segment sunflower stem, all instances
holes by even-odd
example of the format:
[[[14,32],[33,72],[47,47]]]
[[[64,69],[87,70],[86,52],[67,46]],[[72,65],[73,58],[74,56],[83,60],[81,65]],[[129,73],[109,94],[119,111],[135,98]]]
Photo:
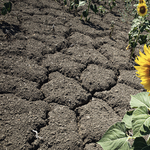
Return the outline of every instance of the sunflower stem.
[[[137,43],[137,41],[141,32],[140,31],[140,26],[142,25],[143,26],[144,21],[144,17],[141,17],[141,21],[139,25],[138,26],[138,33],[136,38],[135,39],[135,43]],[[135,48],[132,48],[132,52],[130,58],[131,59],[133,54],[135,50]]]
[[[132,52],[130,58],[131,59],[134,52],[135,48],[132,48]]]
[[[88,9],[87,8],[87,13],[89,13],[89,9],[91,4],[91,0],[87,1],[89,2]],[[87,18],[86,16],[86,20],[87,22]]]

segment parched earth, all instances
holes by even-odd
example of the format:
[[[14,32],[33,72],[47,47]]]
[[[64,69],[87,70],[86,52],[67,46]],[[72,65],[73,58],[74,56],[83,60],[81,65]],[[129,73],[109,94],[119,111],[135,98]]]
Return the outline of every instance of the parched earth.
[[[122,4],[118,2],[115,11],[106,13],[103,17],[90,12],[90,22],[81,21],[80,16],[85,7],[78,8],[78,15],[75,16],[73,12],[69,13],[68,8],[62,5],[62,3],[54,0],[12,0],[13,5],[11,13],[2,18],[0,25],[0,149],[3,150],[102,150],[101,146],[96,143],[100,140],[108,128],[116,122],[121,121],[126,111],[130,109],[129,104],[132,95],[136,94],[143,90],[139,80],[135,75],[134,63],[130,59],[130,51],[125,51],[128,44],[128,33],[130,29],[130,25],[120,21],[121,16],[119,15],[118,11]],[[114,30],[110,39],[110,29],[112,20],[114,23]]]

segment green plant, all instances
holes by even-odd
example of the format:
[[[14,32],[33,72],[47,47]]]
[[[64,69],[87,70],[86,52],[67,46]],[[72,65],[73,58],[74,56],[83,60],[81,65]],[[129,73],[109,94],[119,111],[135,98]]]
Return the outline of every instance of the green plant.
[[[2,15],[6,15],[8,11],[10,13],[12,8],[12,4],[9,0],[9,2],[5,2],[4,5],[4,6],[1,11],[1,13]]]
[[[75,13],[77,13],[77,8],[81,6],[84,6],[86,3],[86,1],[76,0],[68,0],[70,1],[64,0],[64,5],[68,5],[67,4],[69,5],[69,11],[73,10],[74,9],[75,9]]]
[[[137,12],[134,6],[135,2],[136,4],[138,0],[134,1],[136,0],[124,0],[124,9],[122,10],[119,9],[119,12],[121,12],[121,20],[124,22],[129,22],[129,24],[131,20],[137,16]]]
[[[106,9],[101,5],[97,7],[97,5],[92,3],[92,0],[89,0],[87,1],[88,7],[85,11],[83,11],[81,18],[82,20],[82,16],[84,16],[86,21],[89,21],[90,20],[90,16],[89,18],[87,18],[89,14],[89,9],[91,9],[96,15],[99,11],[101,16],[105,14],[106,13]],[[98,0],[98,2],[102,2],[103,1],[105,6],[106,5],[108,4],[109,6],[110,11],[112,11],[113,7],[116,6],[116,0],[108,0],[110,1],[104,0]]]
[[[146,19],[146,17],[137,16],[139,17],[137,18],[135,18],[132,23],[131,29],[129,33],[129,44],[132,50],[131,58],[133,54],[136,46],[137,46],[138,42],[141,45],[145,44],[150,45],[150,21]]]
[[[140,1],[138,0],[120,0],[122,3],[122,1],[125,3],[123,5],[124,9],[120,9],[119,8],[118,13],[120,13],[121,17],[121,21],[125,22],[129,24],[131,24],[133,19],[138,17],[136,8],[137,6],[136,2],[137,3]],[[148,0],[146,0],[146,5],[147,3],[148,8],[150,8],[150,1]]]
[[[112,36],[112,34],[114,30],[114,23],[116,22],[112,21],[111,24],[110,30],[111,30],[109,34],[110,39]]]
[[[134,110],[130,111],[127,112],[124,117],[122,121],[115,124],[108,129],[102,138],[99,142],[96,143],[100,144],[103,148],[105,150],[149,150],[150,148],[150,96],[147,95],[150,93],[146,92],[142,92],[135,95],[131,95],[131,100],[130,104],[131,108],[134,108]],[[148,135],[147,139],[146,140],[146,135]]]
[[[135,67],[138,71],[139,76],[138,77],[142,80],[141,84],[145,86],[143,87],[149,92],[144,92],[139,93],[136,95],[131,95],[130,107],[135,110],[129,111],[128,110],[122,121],[115,124],[108,129],[102,138],[98,143],[102,146],[104,150],[149,150],[150,148],[150,93],[149,95],[150,89],[149,81],[150,73],[149,75],[150,65],[149,67],[150,59],[149,61],[150,55],[150,47],[145,46],[150,44],[150,22],[147,18],[147,12],[145,0],[143,4],[143,1],[139,6],[135,5],[137,8],[138,13],[140,16],[136,15],[132,23],[131,29],[129,33],[129,44],[127,48],[131,47],[132,51],[131,57],[138,42],[140,45],[145,44],[144,49],[145,55],[141,52],[140,51],[140,56],[136,57],[135,62],[140,66],[135,66]],[[139,9],[141,7],[145,8],[143,12],[143,9]]]
[[[148,13],[147,9],[147,5],[145,1],[143,2],[145,3],[134,4],[133,6],[137,8],[135,12],[134,13],[134,18],[132,22],[131,30],[130,30],[128,35],[129,37],[129,43],[126,49],[128,50],[130,47],[131,51],[131,55],[130,58],[132,57],[135,49],[139,42],[140,45],[146,44],[149,45],[150,43],[150,21],[147,19],[149,11]],[[144,7],[144,12],[143,12],[139,9],[142,7]],[[130,1],[129,3],[131,3],[131,0]],[[139,14],[140,16],[137,15]]]
[[[94,11],[95,8],[95,14],[97,12],[97,8],[95,4],[95,6],[91,5],[91,0],[89,0],[88,3],[88,8],[84,11],[82,12],[84,13],[82,13],[85,18],[86,21],[89,21],[90,19],[89,17],[87,20],[87,16],[89,15],[89,10],[91,7]],[[82,20],[82,16],[81,14],[81,18]]]
[[[145,43],[144,48],[144,55],[141,51],[139,52],[140,56],[135,57],[135,63],[139,65],[134,66],[134,67],[137,71],[137,77],[139,77],[140,78],[142,82],[141,83],[147,91],[148,92],[143,92],[139,93],[136,95],[131,95],[130,107],[135,110],[127,111],[122,121],[115,124],[108,129],[102,138],[98,143],[102,146],[104,150],[149,150],[150,148],[150,81],[149,83],[150,75],[150,46],[147,47]]]
[[[106,13],[106,9],[101,5],[98,6],[97,4],[94,4],[92,0],[64,0],[64,4],[65,6],[69,6],[69,11],[74,10],[75,10],[75,14],[77,14],[77,9],[82,6],[86,5],[87,7],[88,8],[84,10],[81,16],[81,20],[83,16],[87,22],[88,21],[90,20],[90,16],[88,19],[89,11],[90,10],[92,10],[96,15],[99,11],[101,16],[102,16]],[[115,5],[116,7],[116,0],[108,0],[110,1],[104,0],[98,0],[97,2],[99,3],[103,1],[104,5],[109,5],[109,8],[111,12],[112,10]]]
[[[109,6],[110,11],[112,11],[112,10],[117,4],[116,5],[116,0],[99,0],[99,2],[103,1],[105,6],[106,5],[108,4]]]
[[[101,4],[99,7],[98,5],[98,9],[100,12],[99,16],[100,14],[100,16],[104,16],[107,11],[106,10]]]

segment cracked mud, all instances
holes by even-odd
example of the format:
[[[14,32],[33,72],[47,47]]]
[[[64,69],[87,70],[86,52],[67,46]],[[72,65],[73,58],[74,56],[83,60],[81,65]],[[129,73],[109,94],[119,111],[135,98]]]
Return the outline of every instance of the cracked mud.
[[[135,75],[135,71],[133,63],[130,59],[130,52],[125,49],[128,44],[128,33],[131,26],[120,21],[120,17],[116,9],[113,13],[108,13],[103,17],[96,15],[91,12],[91,19],[89,23],[80,20],[80,15],[85,7],[78,9],[78,17],[69,12],[63,5],[54,0],[12,0],[13,5],[12,12],[4,17],[4,20],[0,22],[0,132],[0,149],[3,150],[102,150],[101,146],[95,143],[101,139],[107,129],[112,125],[122,119],[126,111],[130,109],[129,104],[130,96],[138,93],[144,89],[140,84],[140,80]],[[111,20],[115,21],[114,31],[111,38],[109,37]],[[11,34],[10,38],[6,40],[6,31]],[[118,3],[118,8],[121,8],[121,3]]]

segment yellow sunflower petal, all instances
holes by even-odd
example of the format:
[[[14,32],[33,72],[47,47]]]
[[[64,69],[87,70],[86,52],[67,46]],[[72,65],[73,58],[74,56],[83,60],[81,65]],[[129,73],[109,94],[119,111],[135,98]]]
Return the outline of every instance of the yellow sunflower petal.
[[[145,59],[147,59],[147,56],[145,55],[140,51],[139,52],[140,56],[144,58]]]
[[[145,58],[145,55],[140,55],[143,57],[139,57],[135,59],[135,62],[140,65],[142,66],[146,66],[145,67],[150,65],[150,62],[148,58],[147,59],[147,55]]]
[[[140,50],[139,52],[140,56],[137,56],[135,59],[135,61],[138,65],[139,63],[139,66],[135,66],[133,67],[137,70],[136,75],[138,77],[141,79],[141,83],[148,92],[150,92],[150,47],[147,47],[145,44],[144,46],[144,50],[145,54],[143,54]]]
[[[141,57],[137,58],[139,59],[135,59],[135,62],[140,65],[142,66],[146,66],[145,67],[150,65],[150,62],[145,59]]]
[[[146,78],[141,78],[142,82],[140,83],[142,84],[146,86],[146,85],[149,86],[150,86],[150,78],[148,77]]]
[[[147,47],[145,43],[144,47],[144,51],[147,56],[150,57],[150,47]]]

